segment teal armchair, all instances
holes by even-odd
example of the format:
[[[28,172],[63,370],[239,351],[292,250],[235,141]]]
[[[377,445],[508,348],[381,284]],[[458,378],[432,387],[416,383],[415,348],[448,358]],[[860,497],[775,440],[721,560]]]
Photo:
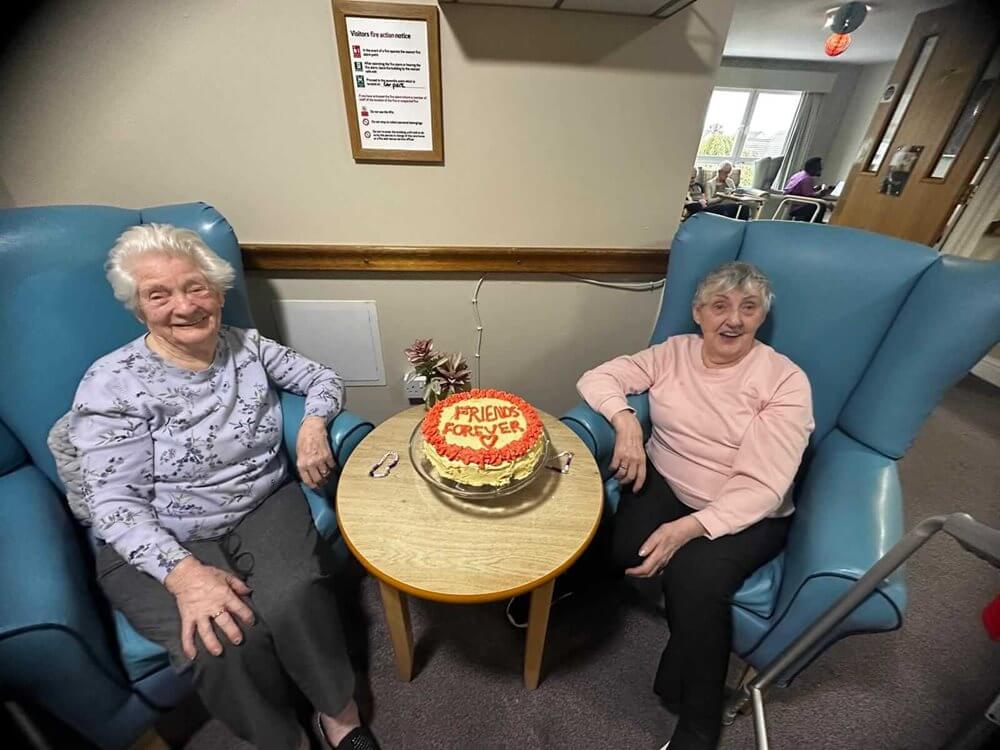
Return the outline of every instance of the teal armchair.
[[[754,263],[770,277],[777,298],[758,336],[801,366],[811,381],[816,425],[796,481],[795,511],[785,552],[747,578],[732,602],[734,651],[753,667],[761,671],[901,538],[903,522],[903,498],[896,466],[941,396],[1000,339],[1000,264],[942,255],[925,246],[850,228],[781,221],[740,222],[700,213],[682,224],[672,244],[661,309],[649,343],[697,330],[690,311],[697,282],[720,263],[736,260]],[[902,571],[890,577],[830,635],[781,677],[785,684],[831,644],[851,634],[892,630],[901,626],[906,603],[906,585]],[[582,403],[561,419],[588,444],[604,474],[607,513],[613,515],[621,490],[608,468],[614,445],[614,432],[607,420]],[[649,413],[646,394],[628,397],[649,435]]]
[[[0,698],[35,704],[56,716],[90,742],[102,748],[127,748],[160,714],[180,702],[192,689],[189,674],[173,670],[164,651],[135,632],[121,614],[110,611],[94,579],[92,557],[86,534],[71,518],[46,442],[47,431],[70,406],[78,381],[92,361],[141,334],[142,325],[115,300],[102,271],[107,252],[122,231],[138,223],[162,222],[193,229],[237,270],[236,286],[227,294],[224,322],[243,327],[252,327],[239,245],[231,227],[215,209],[201,202],[136,210],[97,206],[57,206],[0,210],[0,536]],[[340,466],[373,425],[345,411],[330,424],[330,441]],[[317,528],[343,558],[347,557],[330,500],[304,486]],[[294,467],[295,440],[303,409],[303,398],[283,392],[284,439]]]

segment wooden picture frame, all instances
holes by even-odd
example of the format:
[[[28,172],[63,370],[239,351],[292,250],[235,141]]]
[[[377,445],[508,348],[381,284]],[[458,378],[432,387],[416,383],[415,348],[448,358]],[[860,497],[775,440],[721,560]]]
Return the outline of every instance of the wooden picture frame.
[[[347,118],[353,156],[356,161],[444,163],[441,92],[440,42],[438,11],[437,6],[351,0],[332,0],[332,6]],[[352,51],[352,43],[348,35],[348,18],[383,19],[391,21],[422,21],[426,23],[427,47],[427,68],[430,102],[430,149],[382,148],[372,147],[371,135],[376,133],[376,126],[367,132],[363,142],[361,120],[359,116],[356,83],[364,84],[364,71],[359,71],[356,78],[354,63],[364,66],[364,61],[352,59],[352,54],[361,57],[361,49]],[[426,125],[421,130],[426,133]]]

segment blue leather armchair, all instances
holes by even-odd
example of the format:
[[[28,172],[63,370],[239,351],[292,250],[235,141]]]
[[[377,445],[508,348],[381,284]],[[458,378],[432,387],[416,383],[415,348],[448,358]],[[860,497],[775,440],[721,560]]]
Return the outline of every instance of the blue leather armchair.
[[[251,326],[239,246],[231,227],[213,207],[198,203],[134,210],[96,206],[55,206],[0,211],[0,552],[0,696],[39,704],[101,748],[125,748],[163,711],[177,704],[191,690],[190,677],[171,668],[164,651],[136,633],[121,615],[109,611],[92,575],[93,563],[86,535],[69,513],[45,440],[50,427],[69,407],[79,379],[92,361],[140,334],[143,326],[114,299],[102,269],[107,252],[122,231],[138,223],[163,222],[194,229],[237,270],[236,286],[228,293],[224,321],[242,327]],[[332,422],[329,435],[340,466],[373,425],[345,411]],[[305,487],[318,530],[346,556],[346,549],[336,536],[336,520],[329,500]],[[294,465],[295,441],[304,399],[283,392],[284,437]]]
[[[896,466],[941,395],[973,366],[1000,337],[1000,264],[943,256],[925,246],[849,228],[790,222],[740,222],[700,213],[681,225],[672,246],[660,314],[650,340],[653,345],[670,336],[698,331],[689,310],[698,280],[720,263],[737,259],[755,264],[771,278],[777,299],[758,336],[801,366],[812,382],[816,427],[796,481],[796,510],[785,552],[748,578],[733,600],[734,650],[752,667],[763,669],[901,537],[903,502]],[[906,603],[906,584],[901,574],[889,578],[825,641],[781,678],[785,684],[834,641],[851,634],[899,628]],[[582,403],[561,419],[585,441],[603,470],[608,513],[613,513],[621,490],[608,469],[614,446],[614,431],[604,418]],[[629,397],[646,430],[650,429],[646,394]]]

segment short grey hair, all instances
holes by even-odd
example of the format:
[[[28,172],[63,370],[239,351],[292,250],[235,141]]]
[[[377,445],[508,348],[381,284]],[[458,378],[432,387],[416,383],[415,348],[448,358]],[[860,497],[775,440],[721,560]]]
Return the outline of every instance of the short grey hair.
[[[188,257],[201,270],[209,284],[223,294],[233,286],[235,275],[234,267],[209,248],[196,232],[166,224],[151,223],[131,227],[120,236],[109,252],[105,267],[107,278],[113,290],[115,298],[122,302],[130,311],[136,312],[138,308],[138,288],[130,267],[137,258],[149,253],[161,253],[176,257]]]
[[[774,298],[774,294],[767,276],[754,265],[743,262],[727,262],[710,271],[699,283],[692,302],[692,307],[698,307],[708,302],[709,298],[716,294],[726,294],[735,289],[739,289],[746,292],[760,294],[765,315],[769,312]]]
[[[726,160],[720,163],[718,167],[717,172],[722,170],[724,167],[728,167],[731,172],[734,168],[734,164],[730,161]]]

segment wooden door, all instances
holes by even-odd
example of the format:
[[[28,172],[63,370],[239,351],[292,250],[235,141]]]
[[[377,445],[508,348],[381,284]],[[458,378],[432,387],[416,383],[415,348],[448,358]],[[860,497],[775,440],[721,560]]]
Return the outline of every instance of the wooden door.
[[[933,245],[938,241],[954,208],[967,199],[970,181],[997,135],[1000,124],[1000,86],[998,82],[1000,27],[999,6],[985,0],[970,0],[917,15],[885,92],[877,108],[830,222],[857,227]]]

